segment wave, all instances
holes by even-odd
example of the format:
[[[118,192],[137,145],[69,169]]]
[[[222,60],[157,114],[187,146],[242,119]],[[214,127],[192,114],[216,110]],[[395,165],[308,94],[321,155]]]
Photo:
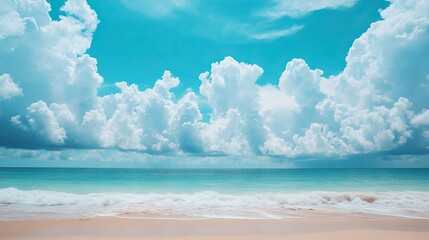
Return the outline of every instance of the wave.
[[[224,194],[212,191],[206,191],[189,194],[158,193],[138,194],[113,192],[82,194],[78,194],[41,190],[32,190],[26,191],[13,188],[2,188],[0,192],[0,219],[13,219],[51,217],[57,218],[78,217],[109,216],[169,217],[200,217],[209,218],[213,217],[266,218],[283,218],[288,217],[289,209],[306,209],[333,210],[372,213],[408,217],[429,217],[429,192],[322,192],[318,191],[297,193],[260,193],[240,195]]]

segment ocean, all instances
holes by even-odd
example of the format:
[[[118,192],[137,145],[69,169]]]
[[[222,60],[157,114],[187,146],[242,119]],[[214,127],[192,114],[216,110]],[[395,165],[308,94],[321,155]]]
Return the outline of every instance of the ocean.
[[[415,218],[429,218],[429,169],[111,169],[89,168],[0,168],[0,220],[82,218],[86,217],[107,216],[145,218],[266,218],[274,219],[291,217],[289,213],[291,209],[370,213],[391,216]]]

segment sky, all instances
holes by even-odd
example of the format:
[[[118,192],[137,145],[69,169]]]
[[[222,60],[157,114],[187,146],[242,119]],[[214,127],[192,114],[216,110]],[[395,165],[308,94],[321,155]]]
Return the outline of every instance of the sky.
[[[429,2],[425,0],[321,0],[317,1],[275,0],[260,1],[254,0],[158,0],[69,0],[65,1],[5,0],[0,3],[0,166],[115,167],[429,167]]]

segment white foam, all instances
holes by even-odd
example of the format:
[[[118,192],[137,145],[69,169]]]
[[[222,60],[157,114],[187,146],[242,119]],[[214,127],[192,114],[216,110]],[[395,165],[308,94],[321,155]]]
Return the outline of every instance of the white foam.
[[[323,192],[281,193],[259,193],[242,195],[224,194],[211,191],[207,191],[190,194],[159,194],[155,193],[143,194],[121,193],[94,193],[81,195],[69,193],[39,190],[24,191],[14,188],[0,189],[0,219],[57,218],[103,216],[122,216],[127,215],[131,216],[168,218],[172,217],[219,218],[284,218],[288,217],[284,209],[289,208],[310,208],[326,210],[356,211],[408,217],[429,217],[429,192]]]

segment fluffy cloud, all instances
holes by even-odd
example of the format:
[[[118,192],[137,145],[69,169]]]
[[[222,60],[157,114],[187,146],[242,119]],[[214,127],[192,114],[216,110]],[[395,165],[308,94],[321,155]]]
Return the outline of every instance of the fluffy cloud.
[[[377,106],[370,109],[363,109],[336,103],[329,100],[325,100],[317,106],[322,113],[332,109],[334,120],[339,123],[340,127],[338,135],[348,143],[350,152],[355,153],[379,151],[388,150],[393,148],[406,142],[408,138],[411,138],[411,131],[409,125],[410,120],[413,114],[410,108],[412,103],[405,98],[400,98],[390,109],[385,106]]]
[[[392,1],[391,5],[381,12],[383,19],[372,24],[370,28],[353,43],[346,59],[347,65],[343,72],[336,76],[324,78],[321,70],[311,70],[302,59],[294,59],[288,63],[279,83],[279,89],[296,99],[301,111],[282,119],[293,128],[279,128],[279,123],[269,126],[270,133],[268,139],[263,146],[263,151],[269,154],[294,156],[312,154],[351,154],[384,151],[391,150],[407,144],[411,139],[426,135],[427,129],[422,127],[426,121],[424,108],[428,106],[428,88],[418,86],[426,86],[429,66],[427,53],[429,15],[427,14],[429,5],[424,1]],[[415,112],[421,112],[419,115],[415,116]],[[312,119],[307,123],[305,119]],[[306,129],[303,133],[300,129]],[[287,133],[292,130],[292,134]]]
[[[200,88],[200,93],[207,98],[210,105],[213,111],[209,125],[203,130],[207,132],[205,139],[210,151],[223,151],[229,153],[243,153],[248,152],[252,149],[257,150],[260,136],[252,136],[253,133],[259,131],[260,125],[252,126],[253,123],[258,121],[257,109],[258,103],[258,87],[255,83],[258,78],[262,75],[263,71],[259,66],[236,62],[232,57],[226,57],[222,62],[212,64],[211,73],[207,72],[201,74],[200,79],[202,82]]]
[[[324,96],[319,92],[321,77],[323,73],[320,69],[312,70],[310,68],[303,59],[293,59],[287,63],[286,67],[280,78],[279,83],[279,88],[284,92],[295,97],[300,105],[305,106],[313,106]]]
[[[8,74],[4,74],[0,75],[0,101],[2,100],[6,100],[19,95],[22,95],[22,90],[13,80]]]
[[[60,127],[57,119],[52,111],[48,107],[46,103],[42,101],[37,102],[32,104],[28,107],[28,113],[27,117],[28,119],[28,123],[34,131],[38,133],[42,139],[43,137],[50,142],[47,143],[58,144],[63,144],[65,139],[67,138],[64,128]]]
[[[40,145],[41,142],[57,145],[65,145],[69,139],[74,143],[83,141],[71,138],[80,134],[66,133],[65,126],[72,128],[69,119],[79,119],[98,102],[97,91],[103,80],[97,72],[96,60],[85,53],[91,44],[92,36],[98,23],[97,15],[84,0],[69,1],[61,8],[66,15],[60,16],[60,21],[54,21],[49,17],[50,5],[45,1],[7,1],[3,2],[0,18],[12,14],[19,17],[19,21],[24,24],[24,28],[13,34],[2,35],[4,39],[0,39],[0,62],[3,84],[5,76],[13,76],[13,81],[19,84],[24,97],[15,97],[12,105],[4,101],[0,103],[2,114],[0,121],[0,144],[8,146]],[[15,22],[6,22],[7,28],[15,28]],[[64,118],[64,112],[68,112],[74,117]],[[59,105],[64,111],[54,111]],[[18,132],[13,131],[13,126],[18,126]],[[53,134],[44,134],[49,130],[53,130]],[[19,94],[15,87],[14,94]],[[36,139],[33,135],[41,135]]]
[[[419,126],[420,125],[429,125],[429,111],[428,109],[424,109],[423,111],[412,119],[412,123],[415,125]]]
[[[12,36],[14,36],[22,34],[25,29],[25,25],[23,19],[20,18],[19,14],[15,12],[11,12],[3,15],[0,18],[0,39],[3,39]]]
[[[427,46],[429,35],[427,30],[429,25],[428,5],[425,1],[415,0],[398,1],[393,0],[390,6],[381,12],[382,20],[372,23],[369,29],[353,43],[346,58],[347,65],[343,72],[338,76],[323,82],[321,86],[324,93],[337,100],[352,105],[365,107],[394,102],[400,97],[405,97],[411,101],[415,110],[423,108],[427,99],[429,89],[423,87],[427,82],[429,59],[426,57],[429,53]]]
[[[321,78],[320,90],[328,97],[317,105],[322,114],[328,109],[333,110],[335,122],[339,123],[339,135],[348,141],[354,152],[380,151],[393,149],[413,138],[413,131],[417,137],[423,129],[419,128],[414,129],[411,121],[418,125],[419,120],[412,120],[415,112],[419,112],[427,106],[429,92],[427,88],[419,87],[427,83],[429,61],[427,57],[429,50],[426,46],[429,40],[428,29],[429,25],[428,4],[424,1],[392,1],[391,5],[380,13],[384,20],[373,23],[369,29],[353,43],[346,58],[347,66],[341,74],[327,79]]]
[[[206,155],[270,155],[291,157],[340,156],[351,154],[392,151],[399,148],[405,154],[426,153],[429,140],[428,99],[429,54],[428,49],[429,4],[425,1],[393,1],[389,7],[381,12],[383,19],[375,23],[353,43],[346,59],[347,64],[343,72],[336,76],[324,77],[321,69],[312,69],[303,59],[293,59],[287,63],[277,85],[261,85],[257,82],[264,70],[256,65],[239,62],[230,57],[212,64],[210,71],[201,74],[199,92],[187,91],[182,97],[174,96],[172,90],[180,85],[180,80],[167,70],[152,88],[141,90],[137,85],[124,82],[115,83],[120,93],[103,96],[96,95],[103,80],[97,71],[97,60],[86,54],[98,23],[97,15],[85,1],[67,1],[63,8],[64,14],[57,22],[49,17],[49,4],[43,1],[29,1],[6,1],[0,13],[0,19],[14,19],[1,23],[0,54],[0,100],[0,145],[8,147],[33,148],[102,148],[138,151],[154,154],[175,154],[188,153]],[[352,5],[355,1],[322,1],[308,8],[312,10]],[[199,104],[202,98],[206,100],[211,111],[208,121],[204,121]],[[424,143],[407,149],[414,140]]]
[[[344,7],[352,7],[356,2],[356,0],[327,0],[311,1],[289,0],[272,0],[272,6],[267,9],[263,10],[260,14],[267,17],[274,18],[280,18],[285,16],[292,17],[301,17],[306,14],[313,11],[324,9],[334,9]]]
[[[263,74],[263,69],[256,65],[252,65],[244,63],[239,63],[231,57],[227,57],[219,63],[212,64],[211,73],[209,77],[209,72],[202,73],[200,76],[202,83],[200,87],[200,91],[202,95],[207,97],[211,106],[216,114],[221,114],[232,108],[239,109],[245,112],[253,111],[257,105],[257,87],[255,83],[258,78]]]

